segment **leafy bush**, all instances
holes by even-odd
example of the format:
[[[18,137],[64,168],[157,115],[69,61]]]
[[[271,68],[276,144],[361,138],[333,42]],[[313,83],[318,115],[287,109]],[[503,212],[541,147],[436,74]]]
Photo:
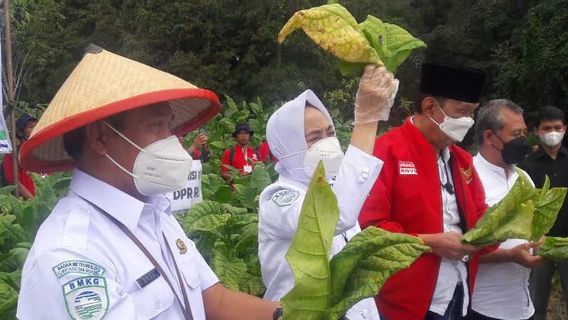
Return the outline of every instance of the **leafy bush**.
[[[0,189],[0,319],[15,319],[15,315],[21,276],[22,268],[36,233],[42,223],[49,214],[60,197],[67,193],[70,181],[69,174],[60,173],[44,177],[33,175],[37,195],[34,199],[25,201],[12,196],[14,186],[7,186]]]

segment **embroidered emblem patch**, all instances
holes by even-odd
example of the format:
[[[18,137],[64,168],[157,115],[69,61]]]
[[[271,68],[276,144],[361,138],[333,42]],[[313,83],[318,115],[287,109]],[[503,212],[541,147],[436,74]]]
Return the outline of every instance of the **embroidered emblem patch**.
[[[106,284],[106,280],[102,277],[81,277],[68,282],[63,285],[63,291],[67,310],[71,318],[75,320],[82,320],[86,319],[93,320],[102,319],[106,313],[108,309],[109,302]]]
[[[400,175],[417,175],[417,171],[414,162],[408,161],[399,161],[399,171]]]
[[[178,247],[180,254],[185,254],[187,251],[187,247],[185,243],[180,239],[177,239],[176,242],[176,246]]]
[[[53,267],[52,269],[57,278],[60,278],[65,275],[71,273],[88,275],[93,276],[102,276],[106,270],[104,268],[94,263],[88,261],[80,260],[67,260]]]
[[[466,169],[461,169],[462,173],[467,184],[471,183],[473,175],[473,171],[472,167],[470,167]]]
[[[300,193],[298,191],[287,189],[283,190],[281,190],[277,192],[272,195],[271,200],[277,205],[281,207],[288,206],[294,203],[297,198],[298,198]]]

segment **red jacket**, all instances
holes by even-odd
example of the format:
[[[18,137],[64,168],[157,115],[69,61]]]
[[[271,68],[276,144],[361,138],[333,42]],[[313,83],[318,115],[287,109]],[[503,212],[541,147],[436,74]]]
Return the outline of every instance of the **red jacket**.
[[[246,148],[247,154],[246,158],[242,147],[238,144],[230,148],[226,149],[223,153],[221,159],[221,172],[225,172],[229,171],[228,166],[233,167],[238,170],[239,170],[242,175],[246,174],[244,171],[244,166],[247,165],[254,166],[255,163],[259,161],[258,157],[254,149],[248,146]],[[234,155],[231,159],[231,152]]]
[[[10,184],[14,184],[13,163],[13,159],[12,154],[6,154],[3,159],[2,166],[3,173],[7,183]],[[20,182],[23,186],[27,188],[30,193],[35,196],[35,186],[33,180],[29,174],[20,166],[18,168],[18,178]]]
[[[402,125],[377,138],[373,154],[384,161],[384,166],[361,212],[359,219],[362,228],[372,225],[391,231],[416,235],[443,232],[442,198],[436,151],[420,131],[408,120]],[[389,279],[376,297],[377,307],[386,320],[414,320],[423,319],[429,308],[437,280],[441,258],[433,254],[424,254],[409,268],[399,272]],[[450,146],[450,165],[459,209],[468,229],[474,226],[477,221],[486,211],[485,197],[483,187],[473,166],[472,157],[468,152],[456,146]],[[476,254],[470,259],[468,272],[470,293],[472,292],[480,255]]]

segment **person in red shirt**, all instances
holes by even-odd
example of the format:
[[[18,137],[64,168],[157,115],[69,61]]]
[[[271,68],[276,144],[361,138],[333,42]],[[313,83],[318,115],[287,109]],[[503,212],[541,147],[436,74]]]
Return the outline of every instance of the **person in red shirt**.
[[[207,162],[210,158],[210,151],[209,147],[207,143],[209,139],[205,133],[199,133],[194,139],[192,144],[187,150],[194,160],[199,160],[203,163]]]
[[[478,248],[461,243],[461,236],[476,223],[486,210],[484,190],[473,165],[472,155],[454,144],[462,140],[475,121],[471,119],[477,107],[484,77],[479,71],[437,64],[426,63],[422,67],[420,88],[421,96],[416,105],[416,113],[401,126],[393,129],[376,139],[374,155],[384,161],[383,169],[360,213],[359,221],[362,228],[372,225],[389,231],[410,234],[420,237],[433,251],[418,258],[409,268],[397,273],[386,282],[376,297],[376,301],[382,320],[463,319],[467,314],[479,258]]]
[[[221,160],[221,176],[227,181],[231,181],[233,178],[230,168],[234,168],[238,170],[242,176],[252,173],[252,170],[255,163],[259,161],[258,155],[254,149],[249,146],[250,141],[250,137],[254,135],[254,133],[250,128],[248,124],[244,123],[236,126],[235,130],[232,135],[235,138],[237,143],[232,147],[225,150],[222,155]]]
[[[260,162],[261,161],[265,163],[276,162],[277,160],[273,155],[271,152],[268,142],[264,139],[261,144],[257,147],[257,151]]]
[[[34,117],[28,114],[25,114],[16,120],[16,134],[18,141],[17,149],[25,141],[29,138],[38,120]],[[19,165],[18,170],[19,189],[21,196],[25,199],[32,199],[35,195],[35,185],[30,175]],[[10,184],[14,184],[13,159],[12,154],[6,154],[3,159],[2,165],[3,183]]]

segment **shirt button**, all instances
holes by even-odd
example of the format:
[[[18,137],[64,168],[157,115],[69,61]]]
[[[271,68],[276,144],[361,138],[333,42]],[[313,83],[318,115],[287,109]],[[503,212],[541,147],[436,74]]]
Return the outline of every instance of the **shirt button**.
[[[363,320],[364,319],[366,319],[368,315],[367,309],[364,309],[362,313]]]
[[[361,172],[359,177],[359,181],[361,182],[365,182],[369,177],[369,169],[365,167],[361,169]]]

